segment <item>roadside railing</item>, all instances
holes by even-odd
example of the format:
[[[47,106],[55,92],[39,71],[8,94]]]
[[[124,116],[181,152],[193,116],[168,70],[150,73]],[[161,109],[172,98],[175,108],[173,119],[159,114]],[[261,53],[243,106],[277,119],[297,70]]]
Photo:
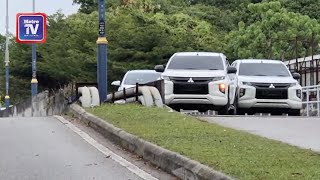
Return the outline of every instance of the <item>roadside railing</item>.
[[[316,116],[320,117],[320,85],[316,85],[312,86],[308,86],[302,87],[302,100],[304,112],[303,115],[308,116]]]
[[[101,103],[130,103],[139,102],[143,105],[148,107],[155,106],[159,107],[163,107],[164,101],[164,91],[165,93],[164,84],[164,80],[156,80],[158,81],[150,82],[145,84],[141,84],[137,83],[134,87],[130,88],[124,88],[119,91],[113,91],[107,95],[107,99]],[[97,84],[93,83],[76,83],[76,97],[71,98],[71,102],[79,101],[82,107],[87,108],[91,107],[100,106],[99,92],[98,94]]]

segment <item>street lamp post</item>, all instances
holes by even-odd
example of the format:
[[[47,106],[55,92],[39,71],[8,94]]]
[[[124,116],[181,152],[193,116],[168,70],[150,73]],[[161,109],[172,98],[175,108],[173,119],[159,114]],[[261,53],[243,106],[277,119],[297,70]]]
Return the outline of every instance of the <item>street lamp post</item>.
[[[9,108],[10,104],[9,87],[9,18],[8,9],[9,5],[8,4],[8,0],[6,0],[6,38],[5,61],[5,79],[6,83],[5,87],[6,91],[5,100],[6,108]]]
[[[36,44],[32,44],[32,74],[31,87],[31,91],[32,97],[36,96],[38,93],[38,83],[36,73],[36,64],[37,58],[36,51],[37,53],[37,48]],[[33,0],[33,11],[35,14],[35,0]]]
[[[107,46],[108,42],[106,38],[105,28],[106,24],[106,13],[105,0],[99,0],[98,4],[99,18],[99,34],[97,42],[98,48],[97,72],[97,76],[99,93],[99,94],[101,102],[105,101],[107,98]]]

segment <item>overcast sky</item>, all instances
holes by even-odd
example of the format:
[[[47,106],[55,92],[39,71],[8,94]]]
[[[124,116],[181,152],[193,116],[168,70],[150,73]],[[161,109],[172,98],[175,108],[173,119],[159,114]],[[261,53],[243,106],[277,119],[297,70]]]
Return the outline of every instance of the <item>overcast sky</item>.
[[[53,14],[59,10],[63,10],[62,11],[65,15],[69,15],[74,13],[78,11],[78,6],[72,4],[72,0],[35,0],[36,2],[36,12],[41,12],[45,13],[49,15]],[[26,12],[32,12],[32,4],[33,0],[9,0],[9,30],[11,33],[15,33],[15,18],[17,13]],[[4,35],[5,31],[5,27],[6,21],[5,23],[6,9],[6,0],[0,0],[0,33]]]

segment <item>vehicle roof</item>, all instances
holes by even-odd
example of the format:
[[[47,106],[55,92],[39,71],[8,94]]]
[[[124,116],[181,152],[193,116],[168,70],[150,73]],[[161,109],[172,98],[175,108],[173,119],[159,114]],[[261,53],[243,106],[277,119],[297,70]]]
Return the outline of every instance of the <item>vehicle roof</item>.
[[[173,55],[175,56],[224,56],[224,54],[223,53],[211,52],[178,52]]]
[[[235,61],[238,61],[236,62],[245,63],[257,63],[261,62],[262,63],[277,64],[283,64],[283,62],[279,60],[275,60],[263,59],[240,59]]]

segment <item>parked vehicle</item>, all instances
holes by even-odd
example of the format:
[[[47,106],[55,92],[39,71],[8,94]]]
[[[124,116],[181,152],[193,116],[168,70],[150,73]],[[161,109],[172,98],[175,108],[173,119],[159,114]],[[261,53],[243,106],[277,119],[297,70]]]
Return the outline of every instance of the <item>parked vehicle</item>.
[[[235,95],[234,107],[237,109],[238,114],[261,112],[276,114],[288,113],[290,115],[300,115],[300,109],[302,108],[301,93],[301,87],[297,81],[301,76],[297,73],[290,74],[290,72],[284,63],[280,61],[274,60],[246,59],[248,60],[237,60],[230,65],[238,69],[233,81],[237,85],[237,89]]]
[[[196,110],[203,112],[210,110],[217,110],[221,114],[227,114],[229,109],[229,85],[230,81],[228,73],[235,73],[236,71],[235,67],[230,67],[225,55],[221,53],[201,52],[181,52],[179,53],[175,53],[169,60],[166,66],[158,65],[154,68],[158,72],[163,72],[161,77],[165,80],[165,103],[169,106],[178,111],[181,109],[188,110]]]
[[[122,81],[115,81],[110,85],[119,86],[118,91],[120,91],[124,89],[135,87],[136,83],[141,84],[145,84],[151,82],[153,82],[160,79],[161,73],[157,72],[153,70],[130,70],[132,71],[128,71],[123,78]]]

